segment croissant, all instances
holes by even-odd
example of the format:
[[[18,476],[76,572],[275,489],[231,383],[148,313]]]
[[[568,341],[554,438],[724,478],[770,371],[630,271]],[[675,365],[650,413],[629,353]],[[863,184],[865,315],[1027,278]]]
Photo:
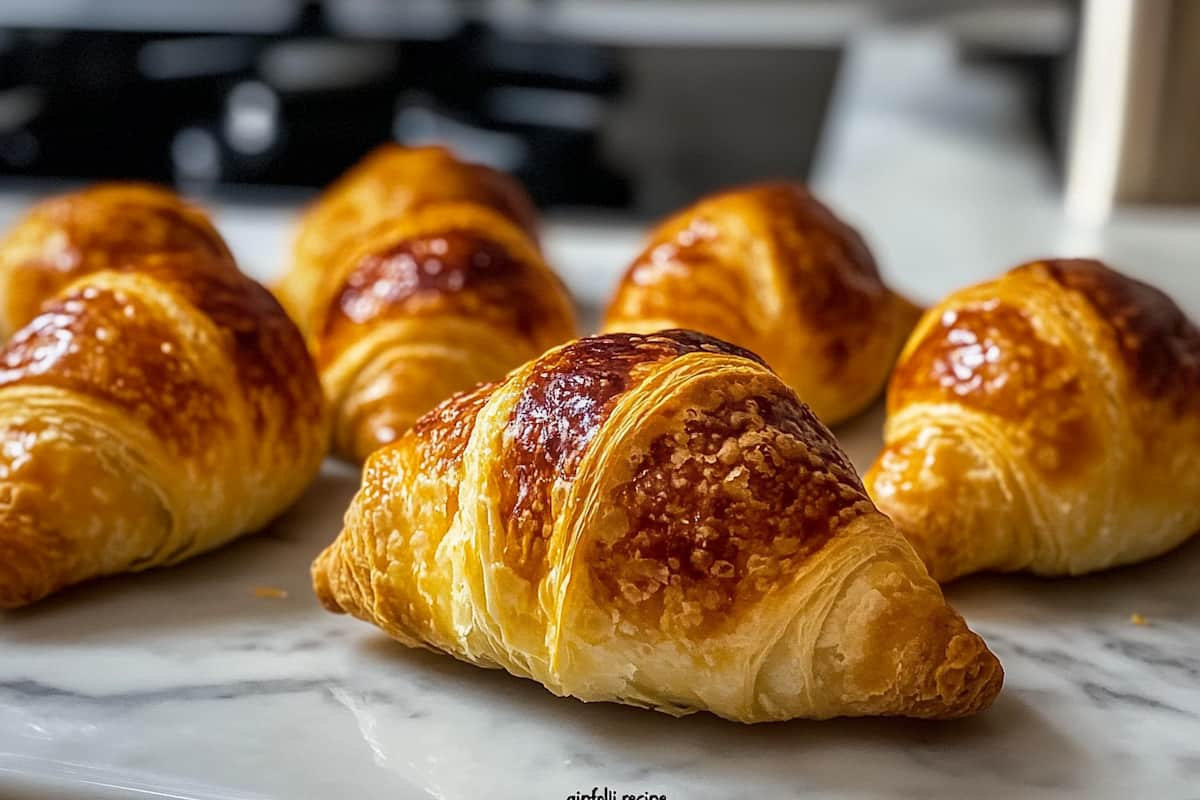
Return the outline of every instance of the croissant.
[[[870,251],[856,231],[841,221],[798,183],[775,182],[735,189],[706,198],[662,222],[652,234],[646,247],[629,267],[606,311],[605,330],[645,333],[672,327],[697,329],[759,353],[827,424],[837,424],[864,410],[881,391],[897,354],[920,311],[882,283]]]
[[[238,272],[217,238],[211,253],[200,247],[151,252],[154,246],[138,242],[140,229],[157,241],[177,241],[160,229],[161,193],[107,187],[52,201],[35,209],[3,246],[0,264],[37,264],[18,253],[74,253],[78,267],[102,263],[113,267],[83,275],[40,304],[43,311],[14,335],[0,353],[0,607],[24,606],[67,586],[94,577],[176,563],[262,526],[296,499],[318,470],[328,438],[319,381],[301,335],[268,292]],[[209,230],[206,223],[187,220],[197,230]]]
[[[484,166],[459,161],[443,147],[408,148],[389,143],[375,149],[328,188],[306,212],[299,225],[290,268],[275,289],[277,297],[307,335],[334,257],[365,232],[386,220],[400,218],[417,209],[445,203],[469,203],[490,208],[536,240],[536,210],[521,186],[508,176]]]
[[[866,486],[879,507],[912,542],[936,579],[944,581],[977,571],[1027,571],[1042,575],[1075,575],[1147,559],[1177,546],[1200,527],[1200,333],[1166,295],[1092,260],[1053,260],[1026,264],[993,281],[953,293],[924,316],[903,351],[888,391],[884,450],[866,475]]]
[[[358,232],[355,239],[327,261],[319,283],[311,287],[304,321],[334,418],[334,447],[341,454],[360,463],[376,448],[393,440],[440,401],[477,383],[500,378],[509,370],[576,335],[574,312],[569,296],[527,233],[489,205],[463,202],[413,202],[410,209]],[[455,164],[442,150],[387,150],[350,173],[360,186],[385,182],[404,167],[435,187],[434,198],[456,184],[453,179],[441,184],[422,171]],[[327,226],[332,241],[356,226],[353,220],[322,222],[326,217],[314,214],[301,233],[301,243],[315,239],[313,224]],[[478,177],[481,195],[491,183],[501,186],[510,180],[488,170]],[[291,277],[304,278],[310,262],[298,261]],[[398,197],[424,196],[425,188],[402,194],[395,184],[388,184]],[[340,204],[344,186],[334,188],[331,202]],[[463,195],[471,184],[459,176]],[[482,168],[458,164],[453,170]]]
[[[948,604],[908,544],[872,505],[846,456],[816,417],[755,355],[696,332],[672,330],[653,335],[613,334],[584,338],[552,350],[506,377],[442,403],[395,443],[372,454],[340,535],[313,563],[314,589],[325,607],[373,622],[397,640],[536,680],[557,695],[651,707],[677,716],[703,709],[742,722],[875,714],[944,718],[973,714],[989,705],[1003,682],[1000,663]]]
[[[168,191],[150,185],[111,182],[42,202],[29,212],[0,245],[0,342],[38,315],[42,302],[78,277],[145,256],[175,253],[203,255],[232,261],[231,253],[205,214]]]

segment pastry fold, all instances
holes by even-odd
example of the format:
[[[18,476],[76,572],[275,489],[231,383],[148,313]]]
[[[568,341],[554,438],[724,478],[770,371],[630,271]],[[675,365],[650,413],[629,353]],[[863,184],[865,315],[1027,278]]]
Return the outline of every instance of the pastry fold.
[[[1026,571],[1042,575],[1076,575],[1151,558],[1180,544],[1200,526],[1200,332],[1165,294],[1092,260],[1049,260],[1022,265],[996,280],[953,293],[924,316],[903,351],[889,387],[884,450],[866,475],[866,486],[879,507],[912,542],[935,578],[944,581],[978,571]]]
[[[204,212],[165,189],[150,184],[128,183],[104,183],[38,203],[6,236],[0,249],[0,341],[6,340],[38,314],[42,303],[75,279],[100,270],[120,267],[143,256],[177,254],[233,261],[228,248]]]
[[[9,310],[34,306],[32,294],[16,300],[7,292],[25,276],[39,273],[63,265],[72,281],[36,302],[37,313],[0,350],[0,607],[22,606],[85,579],[175,563],[263,526],[296,499],[316,473],[327,445],[327,428],[319,381],[301,335],[271,295],[238,271],[221,240],[201,214],[164,191],[108,184],[35,207],[0,246],[0,281]]]
[[[340,535],[313,563],[314,588],[325,607],[370,621],[401,642],[536,680],[556,694],[643,706],[678,715],[704,710],[743,722],[852,715],[965,716],[987,707],[1001,687],[1003,670],[994,656],[948,604],[908,543],[873,506],[852,467],[826,428],[775,374],[748,351],[693,331],[667,331],[653,335],[613,334],[584,338],[550,351],[504,378],[443,402],[397,441],[371,455]]]
[[[387,143],[376,148],[329,186],[302,216],[293,246],[292,261],[286,274],[275,288],[275,294],[307,335],[310,331],[310,323],[322,300],[333,260],[365,232],[385,221],[401,218],[418,209],[449,203],[478,205],[490,209],[537,241],[537,211],[521,186],[510,177],[482,165],[457,160],[445,147],[406,147]]]
[[[669,328],[691,328],[727,340],[760,354],[826,424],[836,424],[858,414],[880,394],[900,347],[921,312],[882,283],[874,259],[861,237],[799,184],[775,181],[717,193],[663,221],[651,234],[645,248],[628,268],[607,309],[604,330],[646,333]]]
[[[576,335],[574,310],[565,288],[543,259],[530,233],[524,192],[512,179],[483,167],[457,162],[441,149],[408,150],[392,147],[379,151],[354,168],[317,203],[301,225],[295,262],[281,286],[308,337],[334,417],[334,448],[343,456],[359,463],[380,446],[394,440],[437,403],[480,382],[497,379],[519,364]]]

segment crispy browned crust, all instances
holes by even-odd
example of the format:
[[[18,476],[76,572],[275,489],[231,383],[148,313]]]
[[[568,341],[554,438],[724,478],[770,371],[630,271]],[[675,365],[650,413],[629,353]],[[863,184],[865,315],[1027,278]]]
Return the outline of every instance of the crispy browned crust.
[[[268,292],[239,272],[221,241],[202,217],[192,227],[216,237],[212,247],[183,247],[159,228],[161,208],[172,207],[171,214],[200,214],[154,190],[102,187],[40,205],[0,250],[2,264],[9,248],[49,252],[59,246],[36,241],[35,229],[52,238],[71,237],[79,257],[76,280],[43,303],[42,310],[0,350],[0,441],[5,442],[0,498],[0,606],[23,605],[69,584],[95,576],[169,563],[256,529],[291,503],[316,472],[327,443],[327,424],[319,380],[299,331]],[[72,209],[73,227],[43,227],[48,208]],[[110,234],[82,235],[82,220]]]
[[[505,554],[506,564],[530,580],[545,574],[545,543],[552,529],[548,494],[556,481],[573,479],[585,449],[618,400],[654,366],[689,353],[702,352],[734,354],[758,361],[758,357],[733,345],[693,331],[669,330],[652,335],[614,334],[579,339],[538,360],[528,376],[507,425],[507,446],[500,469],[506,480],[502,503],[504,517],[509,520]]]
[[[733,341],[762,355],[826,422],[837,423],[862,410],[882,389],[888,370],[918,314],[913,307],[882,284],[874,258],[858,233],[839,219],[800,184],[779,181],[752,185],[707,197],[663,222],[651,235],[648,245],[629,267],[607,310],[605,329],[645,332],[658,327],[694,328]]]
[[[647,706],[678,714],[704,709],[741,721],[871,714],[946,718],[975,713],[990,704],[1003,682],[999,662],[947,604],[909,546],[874,508],[856,474],[824,424],[757,357],[739,347],[693,331],[670,330],[651,335],[611,334],[582,338],[529,362],[501,382],[456,396],[427,414],[404,437],[372,454],[342,534],[313,564],[314,589],[325,607],[371,621],[405,644],[441,649],[463,659],[537,679],[557,693]]]
[[[1107,322],[1127,368],[1133,376],[1132,387],[1153,399],[1162,401],[1177,413],[1200,414],[1200,331],[1167,295],[1154,287],[1128,277],[1095,260],[1076,259],[1036,262],[1021,268],[1035,273],[1043,272],[1065,288],[1085,298],[1099,317]]]
[[[55,197],[37,204],[0,242],[0,294],[5,300],[0,312],[0,338],[6,338],[36,316],[42,303],[75,279],[100,270],[119,269],[146,256],[172,254],[206,257],[233,262],[230,252],[204,213],[167,190],[147,184],[129,183],[100,184],[72,194]]]
[[[1200,485],[1193,475],[1195,446],[1200,443],[1200,332],[1165,294],[1093,260],[1045,260],[1022,265],[994,281],[954,293],[927,314],[908,343],[889,384],[886,447],[866,479],[874,499],[915,544],[935,576],[944,580],[974,571],[1026,569],[1045,574],[1076,574],[1151,557],[1179,543],[1200,525],[1192,498]]]
[[[290,267],[276,293],[306,333],[311,329],[311,316],[320,304],[314,290],[321,286],[339,253],[355,244],[355,240],[384,221],[398,219],[422,209],[449,203],[464,203],[490,209],[526,233],[532,242],[537,242],[537,211],[521,185],[509,176],[485,166],[457,160],[445,147],[408,148],[388,143],[375,149],[328,187],[308,209],[299,224]]]
[[[499,379],[510,369],[576,334],[574,311],[563,284],[545,263],[530,232],[532,223],[522,189],[510,178],[485,168],[457,161],[439,148],[408,150],[392,147],[371,155],[332,187],[303,220],[294,262],[280,289],[309,335],[335,419],[334,440],[337,453],[360,462],[372,451],[396,438],[439,401],[480,382]],[[323,252],[315,256],[309,250],[319,245]]]

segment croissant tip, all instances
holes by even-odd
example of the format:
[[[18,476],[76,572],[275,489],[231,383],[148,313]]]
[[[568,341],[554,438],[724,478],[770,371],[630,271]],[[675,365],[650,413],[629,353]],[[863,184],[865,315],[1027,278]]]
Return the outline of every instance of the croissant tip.
[[[972,631],[967,630],[952,639],[948,647],[946,660],[937,671],[935,679],[939,692],[945,700],[944,712],[931,716],[935,718],[950,719],[971,716],[984,711],[991,706],[1003,687],[1004,675],[1002,664],[980,636]]]
[[[53,540],[31,525],[28,516],[6,512],[0,519],[0,609],[11,610],[28,606],[48,596],[65,583],[61,553]]]
[[[903,715],[933,720],[958,720],[986,710],[994,703],[1004,684],[1004,667],[979,634],[962,625],[960,631],[949,640],[943,660],[932,672],[921,693]]]
[[[323,551],[312,564],[311,571],[314,592],[324,608],[332,613],[345,614],[345,610],[337,600],[335,589],[330,578],[331,562],[335,559],[335,555],[331,553],[332,547]]]

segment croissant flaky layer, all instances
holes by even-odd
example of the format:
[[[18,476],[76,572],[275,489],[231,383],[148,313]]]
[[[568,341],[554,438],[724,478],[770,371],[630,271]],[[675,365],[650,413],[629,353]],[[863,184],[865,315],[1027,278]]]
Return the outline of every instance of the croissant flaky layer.
[[[179,254],[233,260],[226,246],[204,213],[166,190],[150,185],[130,183],[101,184],[75,193],[52,198],[35,206],[6,236],[0,246],[0,340],[6,339],[37,315],[42,303],[78,277],[105,269],[115,269],[149,255]]]
[[[1026,264],[989,283],[956,292],[926,314],[906,346],[890,384],[884,450],[867,475],[866,484],[876,502],[914,544],[934,576],[943,581],[972,572],[1025,570],[1044,575],[1078,574],[1143,560],[1170,550],[1200,527],[1200,333],[1167,296],[1092,260],[1058,260]]]
[[[306,285],[301,321],[308,332],[334,416],[334,444],[339,453],[359,463],[380,446],[394,440],[437,403],[456,392],[503,376],[507,371],[576,335],[573,307],[563,285],[544,262],[534,240],[512,218],[524,219],[524,193],[512,179],[484,168],[455,161],[442,149],[386,148],[367,158],[324,196],[302,224],[296,261],[283,285]],[[340,241],[340,250],[323,253],[320,267],[303,253],[308,243]],[[333,213],[349,202],[359,211]]]
[[[652,335],[614,334],[585,338],[552,350],[498,382],[452,398],[421,419],[407,435],[372,455],[340,536],[313,564],[315,590],[326,607],[371,621],[405,644],[444,651],[464,660],[537,680],[556,694],[645,706],[677,715],[704,709],[743,722],[879,714],[938,718],[968,715],[988,706],[1002,685],[1002,669],[984,643],[949,606],[909,545],[872,505],[852,467],[825,427],[757,357],[719,340],[686,330]]]
[[[382,222],[402,218],[417,210],[448,203],[477,205],[491,210],[525,232],[533,240],[536,236],[536,210],[520,185],[508,176],[484,166],[460,161],[443,147],[409,148],[388,143],[375,149],[328,188],[307,211],[298,228],[291,267],[276,289],[277,296],[306,334],[314,314],[320,314],[321,287],[325,286],[333,260],[364,233]]]
[[[896,356],[920,311],[882,284],[872,255],[859,235],[798,184],[779,182],[760,184],[713,195],[667,219],[651,234],[648,244],[627,271],[607,311],[605,330],[646,333],[673,327],[697,329],[758,352],[827,424],[837,424],[862,410],[880,393]]]
[[[317,375],[298,331],[267,291],[239,273],[228,256],[168,249],[156,254],[132,241],[126,249],[140,254],[107,261],[113,268],[84,274],[41,305],[41,313],[16,333],[0,353],[0,607],[23,606],[70,584],[94,577],[173,563],[261,527],[296,498],[318,470],[328,437]],[[103,221],[101,209],[85,207],[96,201],[111,213],[113,230],[137,227],[122,215],[148,197],[139,189],[111,204],[123,187],[108,187],[50,203],[73,206],[80,217]],[[99,260],[88,247],[96,239],[67,228],[56,234],[87,263]]]

